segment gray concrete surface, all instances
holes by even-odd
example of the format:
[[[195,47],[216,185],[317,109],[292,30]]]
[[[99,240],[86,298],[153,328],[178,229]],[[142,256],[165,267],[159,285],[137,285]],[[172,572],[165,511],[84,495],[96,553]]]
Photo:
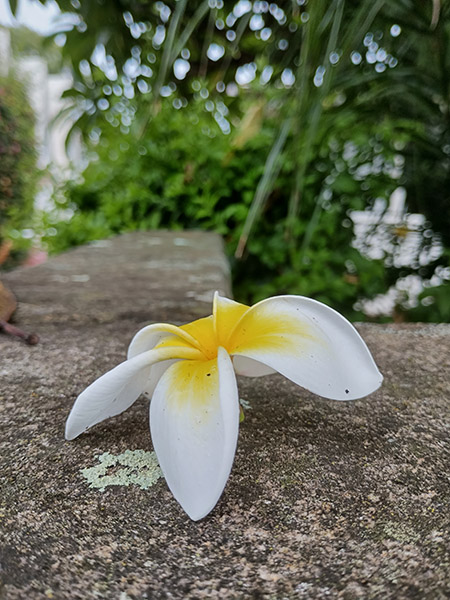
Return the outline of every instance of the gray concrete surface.
[[[214,288],[229,294],[229,278],[220,239],[211,233],[135,233],[71,251],[37,267],[18,270],[1,277],[17,294],[20,304],[15,323],[39,333],[42,342],[34,348],[0,334],[0,600],[44,599],[244,598],[267,599],[444,599],[450,596],[449,514],[449,459],[450,325],[358,325],[386,379],[383,387],[369,398],[344,404],[317,398],[279,376],[239,381],[241,397],[249,403],[230,480],[214,512],[196,524],[185,516],[161,479],[146,490],[135,485],[106,487],[104,492],[89,486],[81,471],[98,464],[98,454],[118,455],[128,450],[152,450],[148,428],[147,401],[142,397],[129,411],[102,424],[71,443],[64,441],[64,421],[76,396],[92,380],[122,360],[131,337],[144,323],[161,320],[179,323],[210,313],[210,298]]]

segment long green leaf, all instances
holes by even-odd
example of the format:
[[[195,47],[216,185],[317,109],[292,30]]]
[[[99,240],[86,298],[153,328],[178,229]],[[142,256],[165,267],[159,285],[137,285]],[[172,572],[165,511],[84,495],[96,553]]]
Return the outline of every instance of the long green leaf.
[[[265,164],[263,175],[259,183],[242,231],[235,254],[236,259],[242,258],[249,236],[255,222],[260,215],[264,207],[266,201],[272,189],[272,187],[282,163],[278,160],[283,150],[292,125],[292,120],[288,117],[283,123],[280,129],[276,140],[272,147]]]
[[[209,0],[205,0],[198,8],[187,24],[185,28],[174,45],[173,48],[172,54],[170,58],[170,63],[173,63],[182,50],[186,45],[189,39],[199,24],[203,19],[207,13],[209,9]]]
[[[143,136],[148,125],[152,117],[152,111],[157,112],[160,91],[166,78],[168,69],[171,63],[171,58],[173,55],[173,49],[176,35],[180,21],[186,8],[187,0],[178,0],[176,7],[170,21],[167,36],[164,42],[163,52],[157,78],[153,90],[153,101],[152,110],[143,122],[138,135],[139,138]]]
[[[9,4],[11,12],[15,18],[16,15],[18,2],[18,0],[9,0]]]
[[[368,31],[375,18],[382,8],[386,1],[387,0],[365,0],[361,5],[360,9],[353,19],[347,26],[347,35],[344,37],[342,46],[343,54],[346,54],[359,43],[362,38]]]
[[[238,49],[240,41],[248,25],[252,15],[251,11],[242,16],[236,29],[236,37],[230,46],[230,50],[224,61],[222,71],[222,79],[225,79],[225,75],[231,63],[232,59],[234,55]]]
[[[203,41],[203,45],[198,73],[198,77],[202,79],[206,77],[207,71],[208,60],[207,51],[212,41],[214,33],[215,27],[215,23],[217,16],[217,9],[213,8],[210,12],[207,28],[206,34]]]
[[[309,119],[303,142],[300,151],[300,164],[296,175],[294,192],[291,197],[288,212],[288,233],[290,233],[294,221],[297,216],[304,184],[304,178],[307,166],[310,160],[311,152],[317,132],[320,120],[323,110],[323,99],[328,92],[332,82],[333,71],[331,66],[327,66],[322,87],[317,88],[317,98],[312,109],[311,118]],[[335,0],[335,10],[331,30],[322,64],[326,65],[331,52],[336,49],[344,10],[344,0]]]
[[[176,7],[170,22],[166,40],[165,39],[163,53],[156,83],[155,82],[154,93],[156,99],[159,95],[159,92],[166,78],[176,34],[178,27],[186,6],[187,0],[179,0],[176,5]]]

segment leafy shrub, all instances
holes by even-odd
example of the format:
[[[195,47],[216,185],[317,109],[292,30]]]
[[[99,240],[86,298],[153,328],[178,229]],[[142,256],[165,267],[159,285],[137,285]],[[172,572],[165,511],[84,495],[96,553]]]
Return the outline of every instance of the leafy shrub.
[[[25,226],[31,218],[37,179],[36,160],[36,151],[34,143],[34,115],[29,105],[23,85],[13,78],[0,78],[0,244],[10,236],[11,231]],[[24,243],[23,240],[18,244],[14,245],[19,252]]]
[[[256,188],[264,170],[264,163],[277,126],[277,114],[267,110],[264,118],[249,138],[239,128],[234,136],[223,135],[211,114],[204,110],[204,101],[197,101],[178,111],[165,104],[140,141],[132,134],[120,134],[117,127],[105,126],[99,141],[92,148],[95,156],[79,180],[68,184],[58,206],[75,211],[69,222],[49,223],[45,239],[52,251],[58,252],[77,244],[131,230],[197,228],[216,231],[223,235],[233,267],[236,298],[250,303],[272,293],[300,293],[330,303],[351,317],[363,316],[352,308],[359,297],[384,292],[387,285],[383,262],[366,260],[351,244],[353,233],[349,212],[366,208],[374,194],[388,195],[397,184],[384,172],[370,173],[358,178],[358,168],[375,160],[387,167],[390,157],[382,154],[378,144],[371,143],[376,131],[379,138],[383,127],[379,124],[372,130],[342,117],[336,131],[323,133],[314,168],[308,176],[299,216],[288,239],[285,224],[294,166],[294,159],[286,151],[281,157],[279,173],[262,218],[258,221],[249,240],[244,258],[239,261],[232,259]],[[349,136],[355,138],[350,159],[345,150]],[[385,154],[393,132],[386,126]]]

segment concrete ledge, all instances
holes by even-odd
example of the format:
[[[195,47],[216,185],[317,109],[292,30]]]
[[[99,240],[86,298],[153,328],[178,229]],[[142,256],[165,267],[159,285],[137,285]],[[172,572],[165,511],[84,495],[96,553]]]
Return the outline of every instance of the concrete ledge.
[[[317,398],[279,376],[239,381],[241,397],[249,403],[230,480],[216,509],[204,520],[194,524],[183,514],[161,478],[150,488],[111,486],[102,491],[90,488],[81,471],[98,464],[97,456],[107,452],[116,456],[128,450],[152,450],[148,427],[147,402],[143,397],[129,411],[102,424],[70,444],[63,439],[64,421],[77,394],[93,379],[122,360],[128,343],[137,329],[149,321],[183,322],[210,313],[210,297],[214,288],[229,294],[229,279],[219,237],[212,234],[155,232],[151,234],[131,234],[69,252],[38,267],[19,270],[3,278],[21,300],[17,324],[34,328],[43,342],[33,348],[0,335],[0,496],[0,600],[45,599],[263,598],[422,599],[446,599],[450,591],[448,446],[450,325],[358,326],[386,379],[382,388],[369,399],[344,404]]]
[[[182,318],[186,315],[197,316],[208,311],[214,291],[219,290],[226,295],[230,294],[230,283],[229,266],[223,252],[223,244],[219,235],[194,231],[184,232],[156,231],[151,233],[133,233],[92,243],[62,254],[37,267],[18,269],[12,273],[5,274],[2,278],[14,291],[20,303],[19,320],[24,323],[106,323],[125,318],[137,321],[159,320],[171,317],[181,310]]]

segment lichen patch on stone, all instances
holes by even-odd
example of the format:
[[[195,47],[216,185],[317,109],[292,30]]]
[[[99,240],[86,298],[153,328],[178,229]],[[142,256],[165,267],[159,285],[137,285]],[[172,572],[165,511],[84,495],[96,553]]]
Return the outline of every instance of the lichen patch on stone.
[[[137,485],[143,489],[147,489],[154,484],[162,475],[155,453],[142,450],[127,450],[123,453],[115,456],[107,452],[97,456],[100,464],[87,468],[81,469],[80,472],[89,484],[89,488],[96,488],[103,492],[107,486],[115,485],[122,486]]]
[[[411,527],[403,523],[399,523],[392,521],[387,521],[383,527],[384,535],[387,537],[403,543],[411,543],[416,542],[420,537],[418,533]]]

